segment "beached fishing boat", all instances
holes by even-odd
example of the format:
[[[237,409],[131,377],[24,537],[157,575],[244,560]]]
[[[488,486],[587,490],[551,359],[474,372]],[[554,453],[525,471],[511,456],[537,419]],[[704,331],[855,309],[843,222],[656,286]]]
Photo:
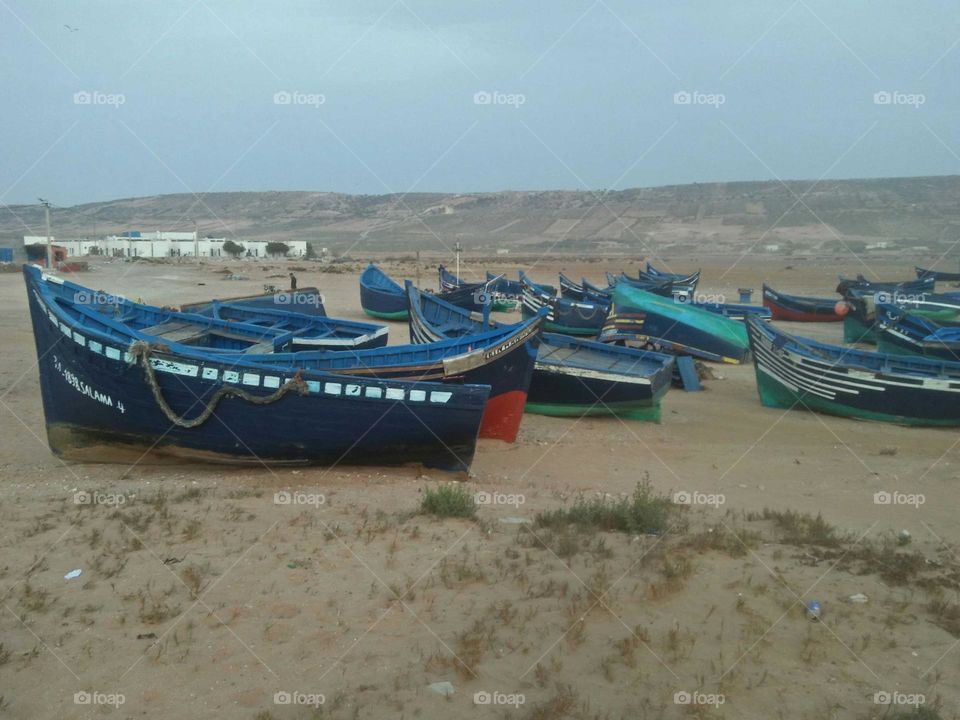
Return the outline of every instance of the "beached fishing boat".
[[[208,314],[215,304],[228,304],[232,306],[240,306],[252,309],[281,309],[308,315],[325,317],[326,313],[321,292],[315,287],[308,287],[295,290],[275,290],[257,294],[204,301],[180,305],[180,310],[193,313]]]
[[[766,307],[750,304],[709,302],[698,299],[698,295],[694,294],[691,299],[686,299],[682,296],[676,297],[677,301],[708,312],[733,320],[743,322],[747,316],[752,315],[767,321],[771,320],[773,316],[772,311]]]
[[[889,304],[882,303],[876,305],[877,351],[891,354],[923,356],[956,362],[960,362],[960,310],[942,310],[938,312],[919,312]]]
[[[325,315],[306,315],[311,319],[309,335],[294,338],[292,350],[333,350],[378,348],[388,343],[388,328],[382,325],[331,318]],[[296,322],[306,305],[300,304],[280,303],[269,307],[262,303],[249,304],[215,300],[210,302],[181,306],[181,310],[216,319],[256,326],[273,328],[280,331],[293,330],[303,323]]]
[[[845,297],[849,291],[870,292],[891,292],[895,291],[904,294],[934,292],[936,280],[933,276],[928,276],[914,280],[896,281],[874,281],[866,279],[863,275],[859,275],[855,278],[847,278],[840,276],[836,292]]]
[[[466,282],[447,270],[445,266],[441,264],[438,268],[440,295],[444,300],[460,307],[475,309],[489,303],[492,311],[501,312],[508,312],[517,308],[518,301],[497,291],[493,280],[475,283]],[[488,279],[491,274],[487,273]]]
[[[686,301],[692,299],[696,286],[689,284],[680,284],[668,279],[639,279],[630,277],[622,273],[614,279],[613,287],[620,286],[627,286],[665,297],[676,298]]]
[[[927,316],[934,320],[939,317],[945,320],[951,319],[960,309],[960,294],[950,293],[904,292],[898,289],[877,291],[849,289],[845,297],[848,312],[844,317],[844,341],[851,343],[857,342],[871,344],[878,343],[877,306],[883,304],[889,304],[918,315]]]
[[[517,435],[537,355],[544,316],[539,315],[514,325],[505,325],[476,334],[424,344],[398,345],[368,350],[331,352],[300,352],[293,355],[274,354],[259,357],[254,361],[263,365],[291,366],[322,372],[369,378],[433,381],[456,384],[463,383],[489,385],[491,389],[480,427],[480,437],[513,442]]]
[[[758,390],[763,406],[785,409],[807,409],[840,416],[910,425],[952,426],[960,425],[960,363],[951,363],[923,358],[911,358],[845,348],[790,335],[769,324],[750,318],[746,322],[754,361]]]
[[[465,470],[471,463],[490,386],[398,381],[330,374],[289,366],[273,368],[256,365],[244,351],[222,352],[220,346],[236,349],[239,342],[223,321],[185,313],[181,315],[209,328],[206,337],[187,344],[125,324],[128,319],[144,325],[157,309],[128,305],[121,316],[112,315],[84,299],[95,296],[110,305],[110,297],[25,266],[24,273],[37,352],[41,394],[50,449],[61,458],[92,462],[208,462],[262,464],[420,463],[436,467]]]
[[[605,302],[577,301],[566,298],[553,297],[543,288],[531,282],[521,273],[521,283],[523,288],[522,313],[524,318],[533,317],[543,309],[547,310],[545,331],[573,335],[596,336],[603,324],[610,305]]]
[[[936,281],[951,282],[960,282],[960,273],[947,272],[928,269],[924,269],[919,267],[915,267],[915,272],[918,278],[923,279],[932,276]]]
[[[691,284],[695,287],[698,283],[700,278],[701,272],[700,270],[690,274],[676,273],[661,271],[653,267],[648,261],[646,264],[646,271],[640,270],[639,275],[640,279],[649,279],[663,281],[672,281],[679,284]]]
[[[487,286],[491,291],[514,301],[519,304],[522,297],[522,287],[519,280],[508,280],[504,274],[497,275],[488,271],[486,272]],[[552,294],[554,291],[550,288]]]
[[[763,295],[763,305],[771,311],[773,320],[779,320],[805,322],[840,322],[848,309],[841,299],[809,297],[790,295],[776,291],[764,284],[762,289]]]
[[[748,341],[743,323],[722,316],[670,298],[666,298],[619,283],[614,292],[609,314],[599,335],[600,341],[669,351],[721,362],[738,363],[745,361],[748,354]]]
[[[610,293],[590,285],[583,278],[579,284],[562,273],[559,273],[559,280],[560,293],[562,297],[576,301],[597,302],[610,304]]]
[[[359,279],[361,307],[367,315],[381,319],[400,320],[407,318],[406,300],[403,288],[373,263],[370,263],[361,274]]]
[[[526,412],[557,416],[612,415],[633,419],[660,420],[660,400],[669,388],[674,360],[671,355],[610,345],[552,333],[543,333],[527,401]],[[415,343],[434,343],[448,338],[474,335],[499,325],[489,320],[489,316],[453,306],[434,296],[420,292],[408,282],[407,289],[410,306],[410,338]]]

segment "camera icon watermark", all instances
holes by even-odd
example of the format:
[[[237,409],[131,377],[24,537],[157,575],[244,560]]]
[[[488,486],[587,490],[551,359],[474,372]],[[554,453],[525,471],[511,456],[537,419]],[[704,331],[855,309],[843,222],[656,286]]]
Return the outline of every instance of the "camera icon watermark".
[[[118,506],[126,504],[127,499],[126,495],[115,493],[106,493],[95,491],[91,492],[87,491],[79,491],[73,494],[73,501],[75,505],[90,505]]]
[[[697,304],[701,305],[706,304],[722,304],[726,303],[726,296],[721,293],[704,293],[688,292],[680,290],[674,290],[672,294],[674,302],[682,304]]]
[[[674,693],[673,700],[676,705],[688,705],[711,706],[718,707],[725,704],[725,695],[717,693],[705,693],[698,691],[678,691]]]
[[[76,105],[105,105],[117,108],[126,103],[126,98],[124,94],[116,93],[106,93],[99,91],[78,91],[73,94],[73,103]]]
[[[724,504],[726,500],[724,494],[710,494],[697,491],[677,491],[672,498],[672,503],[679,505],[705,505],[714,507],[715,509]]]
[[[917,693],[902,693],[898,691],[877,691],[873,697],[873,703],[880,705],[901,705],[912,706],[917,709],[926,702],[925,695]]]
[[[474,502],[478,505],[506,505],[516,508],[525,503],[525,496],[521,494],[479,491],[474,496]]]
[[[294,90],[294,91],[281,90],[274,93],[273,98],[274,105],[295,106],[307,106],[317,108],[326,103],[326,95],[317,93],[306,93]]]
[[[925,504],[926,499],[924,494],[916,493],[905,493],[897,491],[879,491],[873,494],[873,501],[875,505],[902,505],[911,506],[915,508]]]
[[[874,105],[902,105],[911,106],[917,109],[926,102],[926,98],[924,94],[918,93],[905,93],[898,91],[879,91],[874,93],[873,98]]]
[[[496,105],[511,106],[517,108],[526,103],[526,95],[518,93],[505,93],[498,91],[476,91],[473,96],[473,101],[475,105]]]
[[[126,700],[124,695],[119,693],[106,693],[95,691],[91,692],[83,691],[79,691],[73,694],[73,702],[77,705],[99,705],[110,706],[117,708],[125,703]]]
[[[721,93],[706,93],[695,90],[691,91],[682,90],[673,93],[673,101],[675,105],[700,105],[711,106],[718,108],[726,103],[725,95]]]
[[[505,693],[497,691],[483,691],[474,692],[473,701],[475,705],[486,705],[509,706],[516,708],[525,704],[525,695],[520,693]]]
[[[122,296],[104,292],[85,289],[83,289],[76,292],[74,296],[74,303],[82,305],[99,305],[118,306],[126,302],[126,298]]]
[[[320,693],[308,693],[297,691],[279,691],[274,694],[273,700],[275,705],[288,705],[307,706],[317,708],[325,703],[325,696]]]
[[[273,502],[277,505],[304,505],[318,507],[325,504],[325,495],[317,493],[306,493],[298,491],[279,491],[274,494]]]
[[[492,304],[494,300],[494,297],[492,293],[486,290],[480,289],[473,292],[473,301],[475,305],[483,306],[487,306]]]

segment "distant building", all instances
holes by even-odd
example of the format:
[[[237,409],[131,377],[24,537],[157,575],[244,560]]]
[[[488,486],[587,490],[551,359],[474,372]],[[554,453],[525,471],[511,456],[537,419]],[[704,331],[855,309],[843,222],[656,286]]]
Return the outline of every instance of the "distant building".
[[[510,250],[506,248],[499,248],[496,250],[496,254],[500,256],[504,255],[508,255],[510,252]]]
[[[889,241],[882,240],[884,241],[876,241],[872,243],[867,244],[865,247],[866,250],[883,249],[887,249],[890,245]]]
[[[768,244],[764,246],[764,251],[769,252],[777,252],[781,249],[779,244]]]
[[[157,258],[180,257],[229,257],[222,247],[228,238],[199,238],[195,232],[180,232],[158,231],[145,233],[130,231],[119,235],[113,235],[102,238],[79,238],[58,240],[57,244],[66,249],[68,256],[100,255],[110,257],[142,257]],[[247,257],[271,257],[266,249],[268,241],[258,240],[233,240],[243,246]],[[288,240],[283,242],[289,247],[288,257],[301,257],[306,255],[308,242],[300,240]],[[24,244],[46,244],[46,236],[24,236]]]

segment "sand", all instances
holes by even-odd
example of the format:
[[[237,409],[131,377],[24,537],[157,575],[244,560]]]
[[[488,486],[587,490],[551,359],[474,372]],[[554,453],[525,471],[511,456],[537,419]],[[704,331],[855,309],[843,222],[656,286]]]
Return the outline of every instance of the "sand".
[[[402,717],[615,718],[619,717],[836,718],[892,717],[912,700],[951,719],[960,711],[960,613],[957,609],[957,431],[904,428],[761,407],[750,366],[716,366],[702,393],[668,392],[661,424],[526,416],[516,445],[481,440],[470,476],[377,467],[290,470],[62,464],[47,450],[34,351],[21,276],[0,274],[3,349],[0,358],[2,505],[0,690],[4,715],[12,718],[72,717],[361,718]],[[97,259],[78,282],[161,305],[262,291],[264,283],[285,284],[290,263],[147,264]],[[631,494],[641,481],[667,496],[681,491],[712,496],[718,504],[683,508],[672,514],[668,533],[657,535],[548,529],[528,522],[540,512],[568,507],[579,497]],[[786,292],[830,295],[838,272],[864,271],[822,259],[815,264],[748,257],[721,279],[734,258],[676,258],[673,269],[703,267],[700,291],[736,299],[736,288],[767,283]],[[476,519],[443,519],[417,513],[424,491],[454,480],[515,503],[480,506]],[[356,266],[343,274],[297,271],[300,286],[319,285],[330,315],[360,319]],[[543,260],[529,274],[555,284],[558,270],[600,282],[603,270],[625,269],[623,262]],[[783,511],[820,515],[843,539],[830,547],[810,537],[791,537]],[[921,505],[876,505],[873,494],[884,490],[921,495]],[[820,339],[840,341],[841,327],[793,326]],[[516,264],[466,261],[465,277],[486,268],[514,272]],[[870,267],[886,277],[904,276],[904,265],[878,261]],[[416,275],[412,263],[388,262],[384,268],[399,277]],[[391,323],[391,344],[407,340],[405,323]],[[821,602],[821,622],[809,620],[804,603]],[[893,693],[896,708],[875,703],[876,693]],[[424,285],[436,284],[430,263],[421,263]],[[445,681],[455,689],[448,697],[428,686]],[[88,493],[96,502],[76,504],[76,493]],[[225,280],[224,266],[247,280]],[[866,604],[847,600],[855,592],[867,595]],[[274,502],[285,491],[295,502]]]

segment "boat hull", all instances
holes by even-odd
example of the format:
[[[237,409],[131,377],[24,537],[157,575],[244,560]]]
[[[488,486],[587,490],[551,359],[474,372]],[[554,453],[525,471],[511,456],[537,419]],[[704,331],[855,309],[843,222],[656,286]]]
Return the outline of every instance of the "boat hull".
[[[844,317],[835,311],[839,302],[826,298],[809,298],[779,293],[764,285],[763,290],[763,305],[770,310],[773,320],[778,320],[798,322],[840,322]]]
[[[872,356],[878,367],[883,367],[885,356],[835,348],[836,360],[798,351],[791,339],[762,332],[755,321],[747,320],[759,395],[763,406],[784,409],[806,409],[844,417],[920,426],[958,426],[960,422],[960,364],[954,364],[951,376],[922,378],[915,373],[890,371],[843,363],[842,357]],[[934,367],[928,362],[924,367]]]
[[[467,470],[472,460],[488,388],[474,386],[450,387],[429,383],[411,384],[304,373],[300,390],[288,393],[268,404],[256,404],[239,397],[223,397],[210,418],[196,427],[183,427],[171,421],[158,403],[144,365],[150,361],[158,392],[177,416],[195,419],[220,388],[228,384],[261,398],[271,396],[293,376],[294,372],[240,365],[230,359],[207,353],[188,355],[156,349],[150,360],[129,357],[129,339],[114,339],[71,324],[50,310],[28,280],[29,304],[37,350],[41,393],[49,444],[54,454],[66,459],[89,462],[159,463],[193,461],[253,465],[418,464],[452,470]]]

